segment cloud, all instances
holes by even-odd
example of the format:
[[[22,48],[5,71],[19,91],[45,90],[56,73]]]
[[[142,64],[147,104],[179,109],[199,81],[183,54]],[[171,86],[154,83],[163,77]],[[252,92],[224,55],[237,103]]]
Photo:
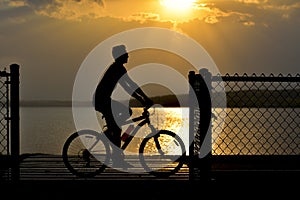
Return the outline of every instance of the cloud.
[[[26,6],[26,3],[23,1],[9,1],[8,4],[8,6],[13,7],[21,7]]]
[[[20,7],[26,6],[26,2],[23,0],[0,0],[0,10],[9,9]]]
[[[256,4],[258,8],[265,10],[282,11],[290,11],[295,10],[300,8],[300,2],[297,0],[289,0],[285,1],[275,0],[270,1],[268,0],[236,0],[236,2],[238,2],[246,4]]]
[[[125,16],[124,21],[138,21],[142,23],[146,22],[147,21],[161,21],[160,16],[159,14],[155,13],[151,13],[139,12],[141,13],[137,13],[130,15],[132,16],[126,17]]]
[[[262,22],[262,12],[268,12],[263,14],[274,13],[284,19],[288,20],[295,16],[300,7],[300,2],[296,0],[283,1],[277,0],[243,0],[221,1],[215,1],[215,4],[210,1],[201,1],[195,0],[193,6],[190,10],[189,14],[185,15],[167,12],[165,7],[161,5],[159,0],[80,0],[18,0],[12,1],[4,0],[0,0],[0,6],[4,5],[11,8],[15,7],[26,6],[32,9],[36,14],[62,20],[74,20],[81,21],[87,19],[95,20],[107,17],[118,19],[128,22],[131,21],[136,21],[141,23],[150,22],[169,22],[175,25],[195,20],[199,20],[209,24],[215,24],[226,20],[239,23],[245,26],[253,26],[259,23],[262,24],[267,24],[267,22]]]
[[[293,15],[297,15],[297,17],[300,13],[300,2],[298,1],[288,1],[280,2],[276,1],[272,3],[273,4],[269,3],[263,4],[261,7],[262,9],[272,11],[278,13],[278,15],[280,15],[282,19],[291,19]]]
[[[36,13],[41,15],[46,16],[53,18],[69,20],[81,20],[85,18],[99,18],[104,16],[104,2],[101,0],[26,0],[26,2],[30,7],[34,9]]]
[[[259,4],[266,3],[269,1],[267,0],[236,0],[236,2],[239,2],[247,4]]]
[[[215,4],[211,3],[202,3],[199,1],[195,1],[188,15],[182,15],[175,12],[171,13],[166,11],[167,8],[161,5],[159,0],[142,0],[144,1],[136,0],[18,0],[12,1],[4,0],[0,0],[0,5],[6,5],[6,7],[11,7],[27,6],[33,10],[36,14],[62,20],[74,20],[81,21],[85,19],[99,19],[105,17],[109,17],[119,19],[126,21],[136,21],[143,23],[151,21],[160,22],[170,22],[177,25],[178,24],[194,20],[201,20],[207,23],[212,24],[220,22],[223,18],[227,18],[231,16],[246,18],[249,14],[240,13],[230,10],[229,11],[223,10]],[[243,0],[243,2],[255,2],[259,0],[249,0]]]

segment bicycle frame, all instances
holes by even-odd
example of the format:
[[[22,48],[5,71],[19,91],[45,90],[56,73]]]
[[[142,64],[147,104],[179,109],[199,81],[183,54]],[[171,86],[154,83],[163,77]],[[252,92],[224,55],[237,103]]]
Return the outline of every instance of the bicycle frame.
[[[162,129],[159,129],[150,123],[150,114],[147,107],[140,116],[130,118],[123,122],[121,126],[134,123],[134,127],[132,131],[128,136],[121,147],[124,151],[140,129],[147,124],[150,129],[148,135],[142,138],[139,148],[139,160],[143,168],[148,172],[158,177],[168,177],[178,171],[184,163],[184,159],[180,159],[173,160],[173,154],[169,155],[168,148],[164,150],[164,141],[166,138],[173,138],[171,145],[175,145],[182,154],[178,155],[182,158],[185,158],[185,147],[183,142],[174,132]],[[97,174],[103,171],[111,160],[111,152],[109,139],[106,133],[110,133],[105,131],[100,134],[99,132],[87,129],[85,130],[81,130],[84,137],[90,146],[86,148],[85,143],[80,143],[81,137],[78,130],[70,136],[65,143],[63,149],[63,160],[67,168],[74,174],[80,177],[93,177]],[[101,160],[98,160],[97,154],[101,150]],[[153,159],[155,159],[157,158],[159,162],[155,162],[153,166]],[[90,149],[97,147],[94,152]],[[155,144],[152,149],[153,141]],[[149,148],[147,144],[151,144]],[[98,151],[98,145],[100,149]]]
[[[132,123],[132,122],[136,122],[140,121],[137,126],[136,124],[133,130],[125,141],[121,147],[121,149],[125,150],[126,148],[130,143],[142,126],[143,127],[147,123],[150,128],[152,133],[156,133],[156,129],[157,130],[150,122],[150,118],[149,120],[150,115],[148,109],[146,108],[144,108],[144,110],[141,116],[135,117],[136,118],[131,118],[125,121],[122,125],[126,125]]]

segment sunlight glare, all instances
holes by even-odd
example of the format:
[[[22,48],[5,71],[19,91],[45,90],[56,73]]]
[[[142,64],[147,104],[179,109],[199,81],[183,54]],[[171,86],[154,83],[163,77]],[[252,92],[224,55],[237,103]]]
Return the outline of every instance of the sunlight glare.
[[[173,11],[180,12],[186,11],[192,9],[195,3],[195,0],[160,0],[160,4],[165,7],[165,8]]]

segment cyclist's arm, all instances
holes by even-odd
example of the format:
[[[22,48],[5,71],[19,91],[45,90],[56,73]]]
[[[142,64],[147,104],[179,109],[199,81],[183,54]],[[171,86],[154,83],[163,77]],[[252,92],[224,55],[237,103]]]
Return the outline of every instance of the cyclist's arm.
[[[148,107],[148,104],[153,104],[152,101],[148,97],[142,90],[128,75],[129,74],[124,74],[122,80],[121,79],[120,83],[125,90],[130,94],[144,105],[146,104]]]
[[[120,78],[120,83],[121,85],[128,94],[131,94],[135,92],[136,88],[138,88],[138,85],[133,81],[132,80],[128,75],[129,74],[124,74],[122,78],[121,80]]]

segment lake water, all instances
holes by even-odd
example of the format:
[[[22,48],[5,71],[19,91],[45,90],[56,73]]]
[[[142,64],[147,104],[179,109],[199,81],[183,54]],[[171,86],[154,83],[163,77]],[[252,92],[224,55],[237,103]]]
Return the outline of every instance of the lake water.
[[[32,153],[61,154],[62,148],[64,142],[70,134],[76,130],[75,127],[72,116],[72,107],[21,107],[20,112],[20,153]]]
[[[217,116],[224,116],[214,121],[212,130],[214,139],[212,148],[213,150],[213,154],[222,155],[300,155],[300,108],[233,108],[221,109],[217,108],[214,110]]]
[[[21,107],[20,114],[20,140],[21,145],[20,150],[21,154],[30,153],[61,154],[64,143],[71,134],[76,131],[76,128],[73,120],[72,107]],[[156,108],[154,113],[152,111],[151,121],[157,128],[169,130],[177,133],[184,141],[188,148],[188,108]],[[133,112],[138,114],[138,109]],[[137,144],[135,148],[138,148]]]
[[[219,118],[213,121],[213,154],[223,154],[227,155],[232,154],[245,154],[249,155],[258,154],[300,154],[300,109],[270,109],[266,110],[262,109],[252,109],[247,108],[243,109],[227,109],[225,114],[217,110],[214,111]],[[72,107],[21,107],[20,112],[20,141],[21,145],[20,150],[21,154],[28,153],[40,153],[61,155],[63,145],[67,138],[76,130],[73,119]],[[156,108],[155,112],[151,118],[151,122],[160,129],[166,129],[177,133],[184,141],[188,151],[189,121],[189,108]],[[138,144],[132,147],[138,149]]]

